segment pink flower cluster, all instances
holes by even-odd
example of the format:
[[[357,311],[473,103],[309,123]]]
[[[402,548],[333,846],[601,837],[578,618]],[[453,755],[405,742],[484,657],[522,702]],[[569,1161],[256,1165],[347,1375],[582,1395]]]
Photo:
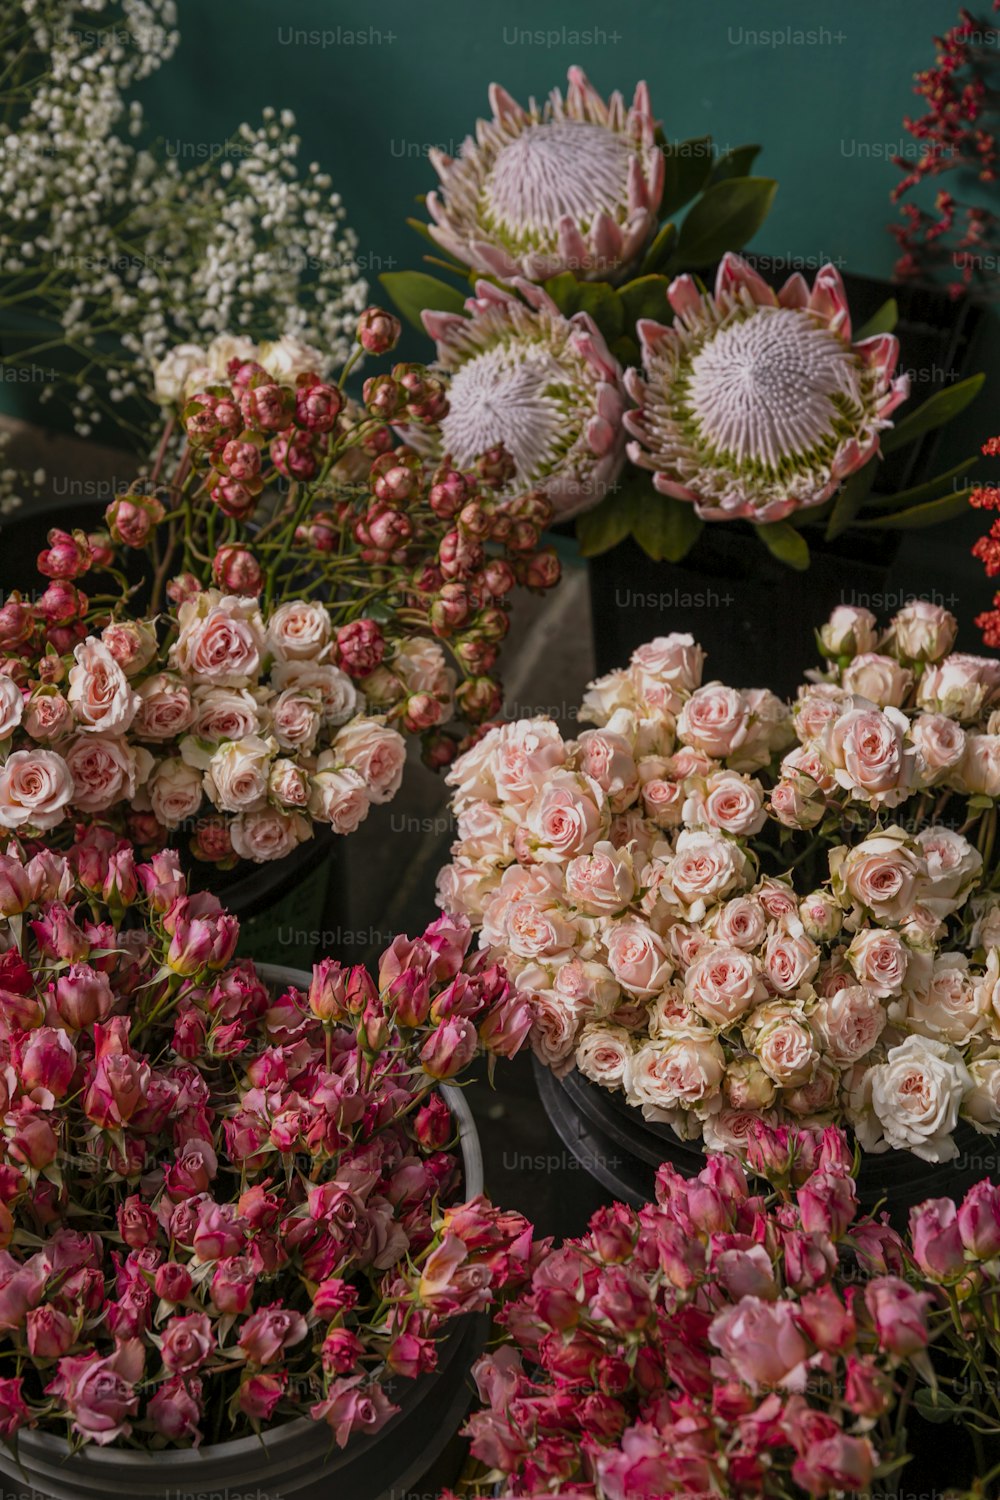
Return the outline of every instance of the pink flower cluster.
[[[841,1132],[772,1131],[758,1122],[749,1144],[750,1165],[781,1188],[756,1192],[739,1162],[716,1154],[697,1177],[686,1181],[665,1165],[658,1173],[656,1201],[636,1212],[619,1203],[596,1212],[584,1237],[568,1241],[541,1259],[524,1294],[503,1298],[504,1341],[474,1368],[482,1407],[469,1422],[472,1452],[487,1468],[504,1476],[503,1496],[571,1495],[579,1500],[657,1500],[669,1495],[757,1500],[768,1496],[867,1494],[878,1464],[904,1453],[900,1387],[926,1373],[933,1309],[944,1300],[936,1288],[927,1291],[903,1241],[882,1223],[858,1219],[851,1153]],[[994,1225],[997,1193],[989,1189]]]
[[[446,1319],[484,1304],[505,1256],[524,1254],[522,1225],[478,1205],[465,1210],[476,1231],[464,1258],[437,1246],[433,1219],[462,1183],[455,1124],[437,1083],[458,1075],[482,1048],[509,1055],[525,1037],[531,1017],[501,970],[470,950],[469,924],[443,917],[415,941],[399,937],[383,957],[378,976],[324,959],[306,991],[271,992],[248,961],[234,959],[239,927],[211,895],[188,893],[173,852],[137,864],[130,847],[98,827],[79,835],[69,857],[10,844],[0,858],[0,905],[7,945],[0,959],[0,1433],[7,1442],[26,1424],[103,1445],[135,1436],[156,1446],[218,1441],[297,1414],[327,1421],[341,1446],[355,1430],[376,1431],[394,1411],[383,1381],[434,1368],[436,1335]]]
[[[532,1043],[541,1061],[561,1072],[574,1067],[687,1138],[702,1135],[710,1149],[737,1145],[755,1118],[850,1123],[867,1150],[908,1149],[932,1161],[950,1158],[959,1117],[992,1134],[1000,1125],[1000,902],[990,867],[1000,775],[1000,662],[951,652],[956,623],[944,610],[918,603],[904,608],[881,634],[868,610],[838,609],[820,634],[828,668],[811,674],[791,706],[764,689],[742,691],[703,679],[704,654],[690,636],[672,635],[637,649],[628,668],[591,684],[579,716],[595,725],[568,742],[549,719],[525,720],[491,729],[449,771],[459,836],[439,884],[440,903],[476,922],[483,947],[504,964],[535,1009]]]

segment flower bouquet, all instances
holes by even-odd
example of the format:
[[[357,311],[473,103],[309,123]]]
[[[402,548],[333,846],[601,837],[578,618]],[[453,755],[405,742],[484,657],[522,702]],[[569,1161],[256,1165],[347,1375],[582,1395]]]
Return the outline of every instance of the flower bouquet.
[[[958,1122],[992,1135],[1000,1126],[1000,895],[994,854],[1000,774],[1000,662],[954,652],[955,620],[939,607],[915,602],[881,628],[867,610],[841,607],[818,634],[826,666],[811,673],[790,705],[769,692],[703,682],[704,655],[689,635],[660,638],[637,651],[628,667],[592,683],[579,714],[593,725],[568,742],[547,718],[492,727],[449,771],[459,835],[438,887],[442,907],[471,917],[490,956],[504,963],[536,1013],[531,1040],[540,1062],[562,1074],[574,1067],[654,1121],[716,1150],[740,1146],[757,1120],[848,1125],[865,1152],[907,1151],[930,1163],[954,1159]]]
[[[937,1478],[986,1496],[998,1477],[997,1315],[1000,1196],[992,1183],[981,1181],[960,1204],[940,1199],[915,1210],[905,1239],[879,1221],[859,1216],[850,1150],[841,1132],[769,1128],[757,1122],[748,1144],[748,1172],[729,1156],[715,1155],[693,1181],[661,1167],[654,1201],[637,1212],[618,1202],[595,1213],[586,1234],[542,1256],[525,1291],[503,1297],[501,1344],[474,1368],[481,1404],[466,1429],[479,1469],[462,1494],[571,1497],[575,1500],[654,1500],[680,1494],[687,1500],[896,1495],[930,1490]],[[923,1418],[960,1421],[945,1450]]]
[[[879,458],[935,429],[963,408],[983,384],[980,375],[936,393],[894,428],[890,416],[910,392],[907,374],[897,374],[896,308],[891,300],[855,335],[841,276],[832,264],[820,268],[811,287],[798,269],[776,288],[737,254],[766,219],[777,184],[749,174],[760,147],[748,145],[718,156],[709,140],[670,142],[655,122],[647,85],[639,84],[630,108],[617,92],[604,101],[578,67],[570,69],[568,90],[522,108],[499,85],[491,88],[492,119],[479,122],[456,159],[432,152],[441,188],[426,197],[432,223],[422,227],[458,278],[475,280],[473,297],[423,273],[387,273],[381,280],[400,308],[434,337],[451,398],[438,441],[463,463],[499,441],[515,456],[515,485],[545,488],[560,519],[575,515],[583,555],[596,557],[631,535],[652,560],[678,562],[694,547],[705,522],[750,521],[756,538],[791,568],[808,568],[811,553],[803,525],[826,544],[854,526],[891,530],[941,522],[961,513],[969,492],[954,493],[950,473],[879,497]],[[717,267],[713,292],[699,277]]]
[[[149,1451],[265,1434],[295,1416],[327,1424],[330,1444],[378,1430],[396,1412],[386,1382],[434,1370],[438,1336],[447,1320],[486,1304],[489,1257],[499,1265],[520,1233],[515,1221],[479,1212],[480,1234],[465,1278],[442,1275],[432,1223],[462,1186],[454,1118],[437,1085],[458,1075],[481,1049],[507,1054],[517,1050],[530,1018],[500,969],[469,953],[469,924],[439,919],[416,941],[398,937],[383,956],[377,976],[324,959],[306,988],[269,989],[248,961],[233,961],[238,925],[211,895],[189,894],[172,851],[138,864],[130,846],[95,824],[79,836],[68,856],[10,841],[0,859],[4,949],[0,961],[0,1103],[4,1148],[0,1179],[0,1436],[15,1449],[25,1432],[62,1435],[70,1447],[116,1444]]]
[[[167,421],[154,472],[110,503],[97,532],[53,530],[37,564],[49,585],[33,599],[13,591],[0,610],[5,673],[0,682],[0,827],[59,837],[78,815],[121,815],[141,845],[160,845],[187,829],[194,856],[220,865],[282,858],[323,826],[350,834],[375,804],[388,801],[401,785],[406,733],[423,734],[430,764],[443,765],[455,754],[459,734],[441,729],[455,709],[475,723],[496,712],[501,690],[490,674],[508,626],[507,597],[517,582],[539,590],[555,584],[560,564],[538,539],[551,507],[539,494],[505,497],[496,488],[506,460],[494,453],[469,472],[433,464],[395,443],[384,417],[403,414],[411,427],[444,408],[440,383],[420,366],[402,365],[366,381],[362,408],[318,373],[323,356],[295,339],[259,347],[237,338],[173,352],[157,374]],[[371,308],[361,317],[355,351],[387,352],[400,330],[395,318]],[[175,432],[184,440],[171,460]]]

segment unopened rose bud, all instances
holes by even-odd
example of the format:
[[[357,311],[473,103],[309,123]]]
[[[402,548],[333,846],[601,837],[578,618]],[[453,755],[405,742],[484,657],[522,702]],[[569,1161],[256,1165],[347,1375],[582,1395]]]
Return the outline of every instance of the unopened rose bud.
[[[344,405],[344,396],[338,388],[321,382],[297,388],[295,399],[295,420],[302,428],[315,433],[326,433],[332,430]]]
[[[263,573],[257,560],[249,549],[228,543],[217,550],[212,567],[214,581],[228,594],[251,597],[258,596],[263,586]]]
[[[421,759],[431,770],[440,771],[452,763],[458,754],[458,744],[454,738],[443,732],[432,732],[422,736],[421,751]]]
[[[169,580],[166,589],[167,597],[174,603],[179,605],[193,598],[202,591],[202,586],[199,580],[191,573],[180,573]]]
[[[482,545],[474,539],[464,535],[456,529],[448,532],[441,538],[438,550],[438,563],[445,578],[451,580],[469,578],[482,567],[484,560],[484,551]]]
[[[359,317],[357,328],[357,338],[366,352],[378,356],[390,352],[398,342],[402,331],[400,320],[390,313],[376,306],[369,306]]]
[[[270,453],[275,467],[284,477],[301,481],[307,481],[315,476],[319,466],[319,461],[309,433],[303,431],[287,436],[283,435],[276,438],[271,444]]]
[[[105,517],[112,537],[116,541],[128,547],[137,549],[145,547],[165,513],[162,503],[153,496],[127,495],[113,501],[106,510]]]
[[[347,973],[340,963],[328,958],[314,965],[308,996],[309,1009],[318,1021],[330,1023],[343,1021],[347,1017],[346,997]]]
[[[446,638],[464,627],[470,618],[471,604],[466,587],[460,583],[446,583],[441,589],[436,599],[432,602],[429,612],[429,617],[431,628],[435,635]]]
[[[246,521],[252,515],[257,503],[257,497],[247,484],[223,476],[210,491],[211,498],[226,517],[240,521]]]
[[[0,855],[0,917],[9,918],[23,913],[32,902],[32,890],[30,877],[25,867],[20,860],[12,856]]]
[[[514,588],[516,580],[513,570],[505,559],[491,558],[486,561],[481,576],[484,593],[494,598],[503,598]]]
[[[799,907],[799,916],[807,935],[816,941],[831,941],[839,934],[843,919],[842,909],[829,892],[818,890],[801,900]]]
[[[872,651],[876,648],[878,634],[876,617],[866,608],[844,605],[834,609],[829,619],[819,630],[819,641],[822,652],[829,657],[851,657]]]
[[[239,482],[246,483],[257,479],[261,471],[261,451],[257,444],[245,440],[235,439],[226,443],[222,452],[222,462],[229,477]]]
[[[523,565],[523,577],[526,587],[532,590],[544,591],[553,587],[558,583],[561,576],[561,563],[555,552],[550,549],[544,549],[529,557]]]
[[[364,965],[356,965],[350,970],[345,993],[345,1003],[350,1014],[356,1016],[361,1015],[369,1005],[376,1001],[378,992],[370,975]]]
[[[494,607],[490,607],[480,612],[475,618],[474,627],[478,634],[488,641],[499,642],[503,640],[509,631],[510,623],[508,615],[501,609]]]
[[[516,463],[513,457],[501,443],[479,455],[475,463],[475,470],[485,484],[491,488],[499,490],[512,481],[516,473]]]
[[[456,692],[456,703],[463,715],[475,724],[493,718],[499,712],[502,702],[502,693],[498,684],[492,679],[486,676],[479,676],[465,680],[460,684]]]
[[[88,597],[66,580],[54,580],[45,590],[35,606],[38,616],[50,627],[66,625],[75,620],[81,619],[88,609]]]
[[[418,397],[409,399],[406,410],[408,418],[412,421],[435,426],[446,416],[449,408],[447,386],[441,378],[428,374]]]
[[[532,522],[517,520],[512,525],[506,539],[506,545],[509,551],[521,554],[533,552],[538,545],[539,537],[539,530]]]
[[[288,426],[292,418],[293,402],[292,393],[271,380],[249,386],[240,398],[239,407],[243,421],[248,429],[266,432],[278,432]]]
[[[37,570],[45,576],[54,579],[73,579],[88,571],[91,565],[90,549],[85,536],[82,532],[69,533],[55,527],[48,534],[48,547],[37,556]]]
[[[454,648],[455,655],[465,670],[474,676],[487,673],[493,668],[499,654],[496,646],[481,639],[473,638],[457,643]]]
[[[466,504],[469,494],[469,485],[463,474],[454,469],[442,467],[435,473],[428,497],[428,502],[431,508],[440,519],[449,520],[459,513]]]
[[[339,628],[337,632],[337,654],[339,666],[352,678],[364,678],[381,664],[385,651],[385,641],[381,628],[375,621],[368,619],[359,619]]]
[[[431,728],[438,724],[443,716],[443,705],[429,693],[418,693],[407,698],[403,719],[407,732],[418,733]]]
[[[469,1019],[459,1016],[451,1016],[433,1031],[421,1048],[420,1060],[424,1070],[433,1078],[441,1080],[457,1076],[473,1058],[478,1046],[478,1036],[475,1025]]]
[[[22,600],[20,594],[15,591],[9,595],[0,610],[0,649],[10,651],[25,645],[30,639],[35,626],[30,608]]]

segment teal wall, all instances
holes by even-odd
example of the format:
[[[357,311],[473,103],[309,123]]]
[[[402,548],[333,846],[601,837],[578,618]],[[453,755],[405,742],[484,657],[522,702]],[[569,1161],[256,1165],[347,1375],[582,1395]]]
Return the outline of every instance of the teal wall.
[[[496,0],[178,0],[182,45],[174,60],[143,88],[151,123],[171,140],[206,145],[222,141],[239,118],[255,118],[265,102],[295,109],[307,154],[323,162],[342,192],[367,263],[376,270],[416,263],[423,244],[403,223],[417,196],[435,183],[425,152],[431,145],[456,146],[486,107],[486,85],[496,78],[517,96],[543,95],[578,61],[603,91],[648,79],[656,113],[671,139],[711,133],[718,143],[763,142],[759,170],[780,179],[775,211],[753,245],[765,254],[843,257],[853,269],[887,275],[895,250],[883,228],[890,215],[886,198],[899,173],[886,158],[901,139],[901,117],[913,109],[912,74],[932,61],[932,38],[956,19],[957,0],[674,0]],[[324,33],[327,42],[288,41],[289,32]],[[371,39],[365,44],[350,41],[350,31]],[[781,41],[786,28],[800,36]],[[523,31],[543,36],[521,41]]]

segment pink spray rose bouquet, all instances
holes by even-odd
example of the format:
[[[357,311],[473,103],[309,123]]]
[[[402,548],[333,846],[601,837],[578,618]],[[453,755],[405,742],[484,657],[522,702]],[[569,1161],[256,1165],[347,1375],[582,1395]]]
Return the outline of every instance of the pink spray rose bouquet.
[[[538,542],[552,507],[539,494],[500,495],[497,486],[510,464],[499,451],[460,471],[446,458],[434,465],[394,440],[390,418],[416,430],[447,407],[439,379],[421,366],[401,364],[366,381],[362,408],[322,375],[324,356],[294,338],[263,346],[226,337],[203,350],[176,351],[161,381],[166,426],[152,472],[106,506],[105,528],[90,534],[53,529],[37,563],[48,585],[33,599],[14,591],[0,607],[0,828],[38,833],[68,827],[79,814],[137,815],[131,830],[142,844],[165,843],[187,833],[195,856],[218,863],[271,860],[289,854],[321,825],[345,835],[398,791],[403,772],[406,734],[421,735],[430,764],[446,765],[458,749],[459,731],[443,728],[455,715],[476,724],[497,711],[501,692],[492,672],[508,622],[509,595],[517,584],[543,590],[558,581],[559,561]],[[400,334],[397,320],[373,307],[361,316],[352,366],[363,352],[386,353]]]
[[[417,939],[396,938],[376,975],[324,959],[306,988],[269,989],[250,962],[233,958],[239,926],[212,895],[189,893],[173,850],[143,863],[105,827],[81,831],[68,856],[10,840],[0,860],[0,1436],[9,1443],[27,1425],[82,1443],[185,1446],[247,1434],[297,1415],[327,1422],[341,1447],[355,1430],[375,1431],[395,1412],[385,1382],[435,1368],[437,1338],[448,1318],[486,1305],[491,1279],[483,1268],[526,1253],[521,1221],[476,1206],[477,1244],[462,1275],[436,1251],[434,1221],[462,1187],[455,1125],[438,1083],[458,1076],[478,1052],[514,1053],[531,1021],[501,969],[470,949],[469,923],[442,917]]]
[[[791,704],[762,688],[742,691],[704,678],[704,654],[689,635],[663,637],[636,650],[628,667],[591,684],[579,715],[589,725],[570,741],[546,718],[491,727],[448,771],[459,835],[438,886],[441,906],[471,918],[489,955],[504,964],[535,1010],[532,1043],[539,1060],[561,1073],[574,1067],[686,1138],[722,1149],[744,1138],[749,1120],[851,1125],[865,1150],[907,1149],[933,1162],[952,1158],[959,1119],[988,1134],[1000,1127],[1000,895],[993,857],[1000,781],[1000,662],[955,651],[956,621],[943,609],[916,601],[881,628],[867,609],[839,608],[818,634],[826,666],[809,674]]]

